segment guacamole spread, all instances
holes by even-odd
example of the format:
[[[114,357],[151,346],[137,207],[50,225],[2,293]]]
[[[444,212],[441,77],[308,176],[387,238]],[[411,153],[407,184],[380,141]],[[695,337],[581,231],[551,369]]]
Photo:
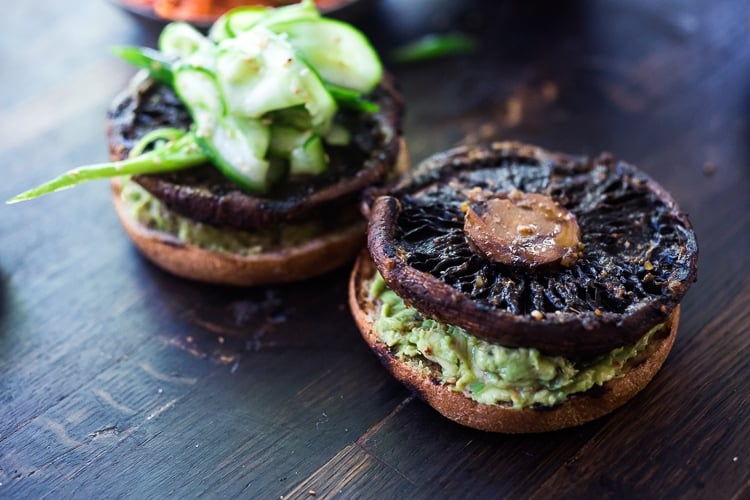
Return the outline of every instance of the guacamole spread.
[[[136,183],[128,180],[123,183],[121,197],[133,217],[146,227],[171,234],[181,241],[209,250],[248,256],[257,255],[261,253],[301,245],[336,229],[350,224],[355,219],[349,212],[357,211],[338,210],[338,220],[320,221],[311,221],[299,224],[289,224],[261,230],[247,231],[228,228],[220,228],[196,222],[170,211],[157,199]]]
[[[617,348],[606,354],[585,362],[575,363],[563,357],[545,355],[533,348],[510,348],[487,342],[471,335],[461,328],[423,317],[418,311],[408,306],[392,291],[388,289],[379,273],[370,285],[370,294],[378,312],[373,326],[379,337],[399,359],[416,364],[428,371],[435,364],[439,365],[441,383],[483,404],[507,405],[520,409],[535,406],[554,406],[564,401],[568,395],[585,391],[617,377],[625,363],[647,349],[651,337],[662,328],[663,324],[655,326],[634,345]]]

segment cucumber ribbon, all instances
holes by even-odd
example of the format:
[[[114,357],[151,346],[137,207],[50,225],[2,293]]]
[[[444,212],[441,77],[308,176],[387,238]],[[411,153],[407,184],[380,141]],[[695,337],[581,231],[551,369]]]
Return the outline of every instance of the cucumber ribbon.
[[[186,107],[194,122],[189,130],[159,129],[147,135],[132,156],[125,160],[75,168],[44,184],[12,198],[9,203],[27,200],[90,180],[125,175],[148,174],[179,170],[210,162],[225,176],[250,193],[267,192],[273,182],[288,175],[316,175],[328,170],[324,144],[346,145],[351,134],[334,120],[339,106],[367,113],[377,112],[378,106],[366,97],[382,79],[382,66],[376,52],[362,33],[346,23],[322,17],[312,0],[304,0],[299,4],[273,9],[261,7],[239,7],[220,17],[205,36],[187,23],[177,22],[166,25],[159,38],[157,50],[144,47],[115,47],[112,52],[128,63],[147,72],[155,80],[171,87]]]

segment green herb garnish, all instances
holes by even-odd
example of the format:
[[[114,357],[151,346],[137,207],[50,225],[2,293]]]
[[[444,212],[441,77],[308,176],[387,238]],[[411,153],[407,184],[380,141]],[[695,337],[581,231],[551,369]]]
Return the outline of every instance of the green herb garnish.
[[[405,45],[393,51],[392,56],[394,61],[403,63],[429,60],[456,54],[461,54],[471,52],[478,48],[478,43],[476,39],[464,34],[450,34],[442,35],[430,34]]]

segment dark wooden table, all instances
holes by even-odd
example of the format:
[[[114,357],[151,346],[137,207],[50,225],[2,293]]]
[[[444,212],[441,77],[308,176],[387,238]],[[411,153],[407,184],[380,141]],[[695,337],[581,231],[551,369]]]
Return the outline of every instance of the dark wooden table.
[[[747,3],[732,0],[472,1],[382,0],[357,19],[386,57],[392,48],[424,33],[458,30],[480,37],[481,48],[472,55],[407,65],[390,64],[409,101],[405,130],[414,162],[455,144],[514,138],[573,153],[595,154],[605,149],[640,166],[668,188],[691,217],[700,240],[699,279],[683,303],[681,333],[663,370],[640,395],[613,415],[576,429],[540,435],[508,436],[477,432],[446,421],[389,377],[362,341],[346,307],[346,270],[296,285],[238,289],[199,285],[169,276],[143,260],[127,240],[113,213],[107,183],[94,183],[28,203],[0,208],[0,497],[311,497],[539,497],[746,498],[750,496],[750,119],[750,50]],[[74,165],[106,159],[103,120],[108,104],[133,72],[106,50],[116,44],[154,44],[157,28],[124,13],[104,0],[7,2],[0,17],[0,162],[3,174],[0,196],[3,200]]]

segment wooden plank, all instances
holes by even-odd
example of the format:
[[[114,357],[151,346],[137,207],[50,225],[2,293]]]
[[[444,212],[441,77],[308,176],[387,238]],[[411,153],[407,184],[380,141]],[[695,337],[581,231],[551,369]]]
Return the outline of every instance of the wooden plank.
[[[745,444],[750,440],[750,397],[739,374],[750,368],[750,362],[744,354],[750,349],[750,337],[746,334],[750,311],[743,314],[720,312],[703,332],[714,332],[711,343],[695,343],[672,356],[655,381],[630,405],[633,418],[612,421],[577,453],[570,465],[533,490],[543,496],[565,489],[573,497],[685,496],[695,498],[728,498],[741,491],[750,479],[750,466],[745,459]],[[745,292],[734,299],[746,305],[750,299],[750,280],[746,280]],[[617,441],[617,448],[613,449],[611,443]]]
[[[474,54],[412,65],[391,65],[408,99],[407,138],[415,160],[460,143],[516,138],[571,152],[596,153],[604,149],[641,166],[672,192],[697,228],[701,250],[698,282],[683,303],[681,334],[663,370],[639,396],[609,417],[577,429],[537,436],[499,436],[468,430],[445,420],[391,379],[359,338],[346,308],[346,270],[299,285],[244,289],[205,286],[170,277],[142,260],[123,234],[111,209],[106,182],[4,209],[0,227],[0,496],[13,498],[126,496],[355,497],[747,497],[750,482],[747,378],[750,325],[750,183],[747,105],[750,71],[746,5],[728,0],[700,1],[513,2],[429,0],[423,10],[386,0],[362,23],[386,56],[391,47],[423,33],[453,29],[478,35],[482,45]],[[0,196],[8,197],[70,166],[106,158],[102,121],[111,96],[123,86],[131,70],[107,54],[106,46],[128,43],[153,45],[157,31],[99,0],[81,0],[74,10],[59,2],[11,3],[2,17],[5,91],[0,97],[0,163],[5,174]]]
[[[392,469],[376,459],[356,444],[352,444],[341,450],[338,454],[299,485],[287,493],[283,494],[280,498],[286,499],[335,498],[370,497],[385,498],[404,498],[413,497],[417,489],[415,485]]]
[[[575,429],[540,435],[499,435],[477,431],[460,426],[442,417],[420,400],[413,398],[359,440],[359,446],[418,486],[420,493],[426,496],[436,495],[444,498],[481,496],[490,492],[495,497],[507,497],[513,494],[518,485],[517,478],[523,478],[523,483],[531,485],[541,483],[562,466],[599,430],[604,422],[595,422]]]
[[[153,333],[136,350],[88,382],[77,380],[83,386],[0,441],[4,491],[10,494],[18,490],[34,495],[52,492],[99,496],[105,491],[95,479],[114,467],[132,477],[145,478],[138,484],[123,483],[106,490],[114,495],[176,492],[182,494],[277,495],[304,478],[378,420],[404,394],[402,389],[381,376],[377,361],[354,334],[348,311],[340,309],[337,298],[322,295],[319,301],[308,300],[293,308],[267,289],[224,289],[225,295],[206,295],[206,287],[194,285],[185,287],[195,293],[187,302],[202,298],[197,308],[182,309],[186,304],[180,301],[166,307],[164,320],[147,329]],[[329,289],[343,288],[346,282],[333,275],[316,282]],[[328,322],[311,329],[307,320],[323,311]],[[256,339],[237,335],[237,329],[253,325]],[[302,293],[299,286],[279,287],[281,296]],[[162,275],[168,286],[183,286],[177,279]],[[175,462],[191,471],[174,475]],[[212,325],[213,333],[194,329],[195,325]],[[187,319],[188,323],[168,319],[174,312]]]

